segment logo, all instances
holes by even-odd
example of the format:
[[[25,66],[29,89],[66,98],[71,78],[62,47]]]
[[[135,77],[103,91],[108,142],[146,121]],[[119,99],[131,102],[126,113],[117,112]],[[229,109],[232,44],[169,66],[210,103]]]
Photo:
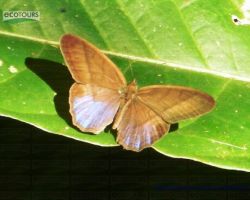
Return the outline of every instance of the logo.
[[[3,11],[3,21],[7,21],[17,19],[27,19],[39,21],[40,19],[40,12],[38,11]]]

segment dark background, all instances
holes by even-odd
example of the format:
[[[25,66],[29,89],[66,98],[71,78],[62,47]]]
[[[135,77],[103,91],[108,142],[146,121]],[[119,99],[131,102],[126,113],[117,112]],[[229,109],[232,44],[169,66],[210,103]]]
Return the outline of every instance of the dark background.
[[[161,155],[152,149],[147,149],[140,153],[136,153],[123,150],[121,147],[107,148],[97,146],[77,141],[67,138],[47,133],[27,124],[0,116],[0,200],[77,200],[88,199],[101,200],[110,199],[117,200],[140,199],[145,200],[150,199],[154,200],[179,199],[250,199],[250,173],[229,170],[225,170],[209,166],[196,162],[184,159],[176,159]]]

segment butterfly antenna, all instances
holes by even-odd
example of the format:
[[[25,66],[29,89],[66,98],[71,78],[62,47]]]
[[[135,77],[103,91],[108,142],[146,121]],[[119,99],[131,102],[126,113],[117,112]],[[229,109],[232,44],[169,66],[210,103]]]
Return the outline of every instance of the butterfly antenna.
[[[134,61],[129,61],[129,63],[128,68],[129,68],[131,73],[132,79],[135,79],[134,72],[132,68],[132,63],[133,65]]]

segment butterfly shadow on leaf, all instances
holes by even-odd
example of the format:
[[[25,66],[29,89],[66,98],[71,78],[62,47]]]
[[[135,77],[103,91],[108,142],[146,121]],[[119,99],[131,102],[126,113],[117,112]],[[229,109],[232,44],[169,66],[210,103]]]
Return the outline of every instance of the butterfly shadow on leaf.
[[[71,116],[69,112],[69,105],[68,101],[69,94],[69,90],[73,82],[73,81],[70,74],[65,66],[59,63],[43,59],[30,58],[26,58],[25,63],[27,67],[44,81],[47,83],[56,94],[54,98],[54,100],[55,108],[59,116],[65,120],[68,125],[74,128],[76,128],[72,125],[72,121]]]

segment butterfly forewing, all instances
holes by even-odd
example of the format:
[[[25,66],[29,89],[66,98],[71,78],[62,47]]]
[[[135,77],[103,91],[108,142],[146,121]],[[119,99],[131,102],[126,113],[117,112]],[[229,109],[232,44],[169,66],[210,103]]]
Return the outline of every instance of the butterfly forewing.
[[[138,98],[142,100],[145,104],[153,110],[167,122],[170,123],[175,123],[181,120],[199,116],[210,111],[215,105],[214,99],[210,96],[204,93],[194,89],[186,87],[176,86],[170,86],[157,85],[145,87],[140,89],[138,93]]]
[[[61,39],[60,44],[61,50],[67,65],[70,71],[72,76],[76,82],[83,84],[92,84],[97,85],[101,87],[113,89],[118,89],[126,86],[126,81],[123,75],[119,69],[99,50],[91,44],[84,40],[76,36],[69,34],[65,34]]]
[[[167,132],[168,132],[170,125],[163,120],[160,116],[139,100],[139,99],[135,98],[128,101],[119,113],[114,123],[113,128],[117,129],[117,142],[122,145],[126,149],[136,151],[140,151],[145,148],[150,146]]]

